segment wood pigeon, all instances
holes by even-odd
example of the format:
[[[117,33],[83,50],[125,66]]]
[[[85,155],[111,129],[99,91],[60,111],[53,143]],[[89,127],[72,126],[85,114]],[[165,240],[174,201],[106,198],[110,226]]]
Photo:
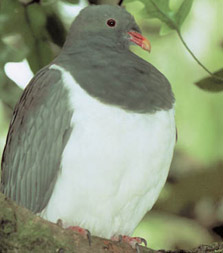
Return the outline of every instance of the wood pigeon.
[[[78,226],[88,229],[93,235],[109,238],[116,235],[131,235],[142,218],[153,206],[166,180],[174,149],[176,132],[174,116],[174,97],[168,80],[154,66],[140,58],[129,50],[129,44],[135,44],[149,51],[151,45],[142,35],[133,17],[122,6],[102,5],[100,6],[89,6],[82,10],[73,23],[62,50],[56,59],[37,73],[24,91],[14,111],[9,130],[2,160],[2,168],[1,189],[5,195],[51,222],[61,219],[65,227]]]

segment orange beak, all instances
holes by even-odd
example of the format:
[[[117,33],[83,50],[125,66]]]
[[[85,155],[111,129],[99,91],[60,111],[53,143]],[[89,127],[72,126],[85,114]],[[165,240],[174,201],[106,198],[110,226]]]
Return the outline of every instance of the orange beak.
[[[139,33],[134,31],[131,31],[127,33],[130,35],[130,41],[134,42],[136,44],[142,48],[143,49],[149,52],[151,51],[151,45],[149,40],[144,37]]]

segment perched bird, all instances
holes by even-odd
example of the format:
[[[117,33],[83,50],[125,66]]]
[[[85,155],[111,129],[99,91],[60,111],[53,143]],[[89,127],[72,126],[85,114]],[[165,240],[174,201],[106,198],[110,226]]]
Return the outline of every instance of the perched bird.
[[[173,153],[175,142],[174,97],[168,80],[152,65],[139,57],[129,50],[130,44],[135,44],[149,51],[150,47],[149,41],[143,37],[133,17],[121,6],[102,5],[100,6],[89,6],[82,10],[73,23],[61,52],[55,60],[36,74],[24,91],[14,111],[9,130],[2,160],[2,169],[1,188],[4,194],[35,213],[39,213],[44,218],[53,222],[61,219],[65,227],[78,226],[89,230],[91,234],[107,238],[120,235],[131,235],[142,218],[153,206],[166,180]]]

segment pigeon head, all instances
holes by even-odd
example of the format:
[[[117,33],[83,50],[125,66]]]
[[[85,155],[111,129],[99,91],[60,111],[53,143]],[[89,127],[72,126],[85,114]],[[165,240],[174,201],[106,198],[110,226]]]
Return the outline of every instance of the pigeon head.
[[[114,48],[118,50],[128,49],[130,44],[134,43],[138,45],[144,49],[150,52],[150,44],[148,40],[141,35],[141,32],[132,15],[126,11],[123,7],[110,5],[100,5],[96,6],[89,6],[82,10],[73,22],[64,47],[71,51],[75,51],[80,50],[84,48],[89,47],[96,49],[100,49],[102,47],[110,48]]]

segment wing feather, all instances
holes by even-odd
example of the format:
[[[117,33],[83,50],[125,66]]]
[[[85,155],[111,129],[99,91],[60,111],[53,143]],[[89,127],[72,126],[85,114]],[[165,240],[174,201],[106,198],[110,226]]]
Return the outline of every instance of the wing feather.
[[[4,194],[14,200],[19,204],[35,212],[39,212],[44,209],[48,202],[52,193],[60,167],[61,159],[63,151],[72,131],[71,120],[73,111],[68,102],[68,91],[63,85],[60,72],[56,70],[52,70],[47,67],[37,73],[24,91],[18,104],[16,105],[10,126],[4,151],[2,161],[2,169],[1,188]]]

